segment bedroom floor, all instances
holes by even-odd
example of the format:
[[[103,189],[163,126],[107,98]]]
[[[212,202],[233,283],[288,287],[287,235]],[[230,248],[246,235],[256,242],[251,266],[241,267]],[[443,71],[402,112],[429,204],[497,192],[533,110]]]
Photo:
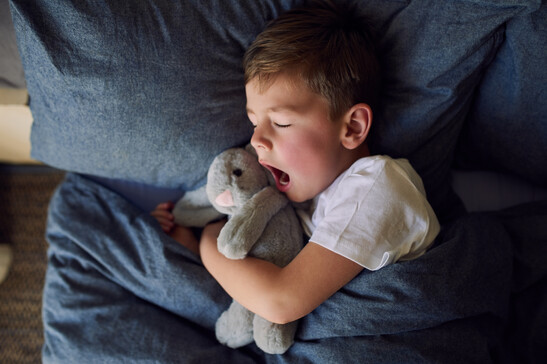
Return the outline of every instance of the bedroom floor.
[[[10,244],[13,256],[11,268],[4,282],[0,284],[0,363],[40,363],[43,340],[41,314],[43,285],[46,266],[47,244],[44,237],[48,203],[55,188],[62,180],[64,173],[44,167],[8,167],[0,165],[0,244]]]

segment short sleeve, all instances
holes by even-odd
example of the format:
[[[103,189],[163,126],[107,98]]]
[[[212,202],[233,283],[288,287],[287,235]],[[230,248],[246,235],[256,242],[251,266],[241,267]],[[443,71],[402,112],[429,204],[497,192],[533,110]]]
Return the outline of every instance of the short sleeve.
[[[389,159],[381,159],[363,169],[350,170],[334,185],[325,192],[317,206],[316,214],[324,216],[318,222],[310,240],[347,258],[370,270],[376,270],[402,259],[408,260],[420,256],[433,241],[439,230],[439,224],[433,211],[427,200],[419,177],[406,161],[395,162]]]

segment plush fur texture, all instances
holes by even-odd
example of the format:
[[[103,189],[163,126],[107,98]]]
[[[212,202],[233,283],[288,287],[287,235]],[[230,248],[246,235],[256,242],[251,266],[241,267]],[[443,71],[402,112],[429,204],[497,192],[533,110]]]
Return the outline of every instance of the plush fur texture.
[[[182,198],[177,201],[174,207],[173,212],[175,223],[181,226],[192,227],[204,227],[209,222],[210,222],[218,219],[225,215],[215,209],[211,204],[206,193],[206,185],[196,190],[187,192]]]
[[[288,199],[274,187],[269,185],[268,172],[258,162],[255,156],[242,148],[232,148],[218,155],[210,166],[206,191],[210,201],[217,210],[229,216],[229,220],[223,228],[218,239],[218,250],[230,259],[241,259],[249,255],[270,261],[280,266],[284,266],[290,262],[303,246],[303,234],[294,210]],[[265,353],[282,354],[292,345],[297,327],[297,321],[283,325],[272,323],[252,313],[234,300],[229,309],[222,314],[216,324],[216,337],[222,343],[233,348],[241,347],[254,341]]]

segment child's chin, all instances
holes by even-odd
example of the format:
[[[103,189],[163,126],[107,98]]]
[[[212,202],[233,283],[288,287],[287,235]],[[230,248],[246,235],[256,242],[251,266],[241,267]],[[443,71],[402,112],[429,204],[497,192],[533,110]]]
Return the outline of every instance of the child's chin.
[[[308,201],[309,199],[303,196],[297,195],[292,193],[291,194],[289,190],[288,193],[286,193],[287,198],[292,202],[297,203],[302,203]]]

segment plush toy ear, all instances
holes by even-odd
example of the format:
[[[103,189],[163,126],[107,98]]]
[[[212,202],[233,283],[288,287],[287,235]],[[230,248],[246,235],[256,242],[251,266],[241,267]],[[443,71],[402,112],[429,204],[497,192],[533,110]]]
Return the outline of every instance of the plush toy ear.
[[[348,149],[355,149],[363,143],[368,135],[372,121],[372,111],[369,105],[363,103],[359,103],[350,108],[346,114],[343,117],[344,126],[342,130],[341,141],[344,147]]]

